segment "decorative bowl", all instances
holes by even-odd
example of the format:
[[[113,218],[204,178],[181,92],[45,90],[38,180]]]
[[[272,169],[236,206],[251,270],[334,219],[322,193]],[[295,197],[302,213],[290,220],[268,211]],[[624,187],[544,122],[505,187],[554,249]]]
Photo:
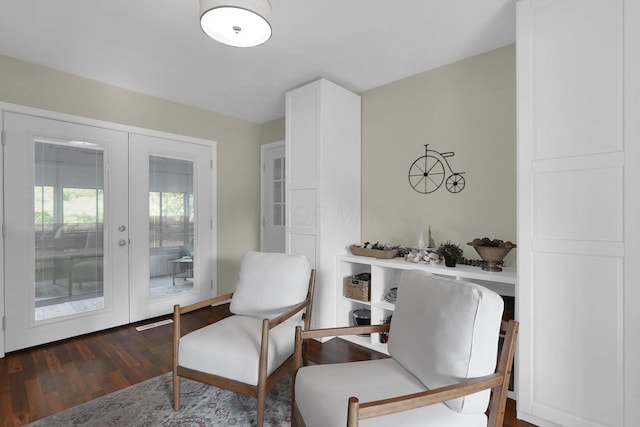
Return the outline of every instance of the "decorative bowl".
[[[512,250],[510,249],[516,248],[515,244],[509,247],[484,246],[480,245],[475,245],[471,242],[466,244],[473,246],[481,258],[485,263],[481,268],[486,271],[499,272],[503,269],[496,264],[501,262],[506,255]]]

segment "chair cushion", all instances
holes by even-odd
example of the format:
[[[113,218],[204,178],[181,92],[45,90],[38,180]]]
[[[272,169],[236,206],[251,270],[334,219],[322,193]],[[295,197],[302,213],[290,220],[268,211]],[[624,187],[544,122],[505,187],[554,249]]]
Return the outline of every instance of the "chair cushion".
[[[271,318],[283,313],[305,299],[307,294],[311,269],[309,261],[302,255],[294,255],[275,253],[247,252],[241,262],[239,276],[230,306],[231,313]]]
[[[398,287],[397,299],[389,334],[389,351],[391,356],[416,377],[428,388],[432,389],[458,382],[462,379],[488,375],[495,371],[497,359],[499,332],[503,309],[503,300],[498,294],[477,284],[437,276],[421,271],[403,271]],[[448,407],[463,413],[482,413],[486,411],[490,394],[489,390],[447,402]]]
[[[258,366],[262,325],[262,319],[250,316],[234,315],[185,335],[180,340],[178,354],[178,364],[181,366],[235,380],[252,385],[258,385]],[[269,375],[287,359],[293,352],[295,326],[302,325],[302,321],[295,321],[290,319],[272,329],[269,334],[269,349],[267,373]]]
[[[295,382],[295,399],[307,427],[346,426],[348,399],[351,395],[359,398],[360,403],[424,391],[427,387],[391,358],[358,362],[307,366],[298,370]],[[463,427],[486,427],[487,419],[484,414],[462,414],[452,410],[444,404],[437,404],[413,410],[360,421],[360,427],[378,427],[401,426],[405,427],[430,425],[435,426],[453,425]]]

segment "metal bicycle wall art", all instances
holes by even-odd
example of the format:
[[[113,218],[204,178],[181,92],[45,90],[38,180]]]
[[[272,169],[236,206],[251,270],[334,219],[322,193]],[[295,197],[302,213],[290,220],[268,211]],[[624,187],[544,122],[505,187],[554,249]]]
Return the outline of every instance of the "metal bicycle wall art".
[[[437,151],[428,149],[429,144],[425,144],[425,155],[418,158],[412,163],[409,169],[408,178],[411,187],[416,191],[423,194],[433,193],[437,190],[445,183],[445,188],[452,193],[459,193],[464,189],[465,185],[464,172],[454,172],[451,167],[447,159],[454,156],[455,152],[445,152],[441,153]]]

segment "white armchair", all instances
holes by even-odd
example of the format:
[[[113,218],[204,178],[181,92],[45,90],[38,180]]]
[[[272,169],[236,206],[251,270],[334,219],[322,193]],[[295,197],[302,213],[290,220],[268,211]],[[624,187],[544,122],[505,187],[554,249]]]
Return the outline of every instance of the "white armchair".
[[[509,322],[497,369],[499,335],[502,322],[503,302],[498,294],[476,284],[439,277],[420,271],[406,271],[401,276],[395,310],[391,324],[306,331],[297,330],[292,407],[292,425],[312,427],[361,426],[445,426],[502,426],[518,324],[513,321]],[[330,336],[389,331],[389,348],[391,358],[339,364],[303,366],[303,342],[308,339]]]
[[[257,426],[263,426],[266,395],[282,376],[291,370],[295,327],[300,326],[308,330],[311,314],[315,271],[304,256],[270,253],[248,252],[242,259],[235,292],[183,307],[175,305],[174,312],[173,391],[175,411],[180,407],[180,377],[186,377],[257,398]],[[234,315],[182,336],[180,324],[180,316],[190,311],[231,300],[230,309]]]

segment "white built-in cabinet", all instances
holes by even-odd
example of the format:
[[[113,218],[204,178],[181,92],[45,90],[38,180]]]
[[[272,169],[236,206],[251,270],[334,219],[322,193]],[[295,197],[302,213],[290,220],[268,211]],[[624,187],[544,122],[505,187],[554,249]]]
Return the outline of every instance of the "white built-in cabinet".
[[[371,324],[383,324],[388,317],[392,315],[396,305],[385,300],[385,295],[389,293],[391,289],[398,286],[402,272],[408,270],[419,270],[445,277],[477,283],[490,289],[507,298],[505,306],[508,318],[513,318],[513,303],[517,276],[515,268],[504,267],[502,272],[493,272],[485,271],[478,267],[459,264],[455,267],[447,267],[442,263],[434,265],[422,262],[418,263],[404,260],[404,258],[378,259],[370,257],[342,254],[337,256],[336,297],[336,326],[345,326],[354,325],[352,311],[364,308],[371,310]],[[344,279],[364,273],[370,273],[370,301],[363,301],[344,296]],[[345,336],[341,338],[388,354],[387,345],[381,342],[378,332],[367,336]]]
[[[329,327],[335,325],[335,282],[336,254],[344,252],[348,245],[361,242],[361,102],[359,96],[325,79],[320,79],[286,93],[286,132],[285,136],[287,201],[286,252],[305,255],[317,270],[312,327]]]
[[[542,426],[637,426],[640,420],[640,247],[640,3],[636,0],[521,0],[517,3],[518,159],[518,281],[516,308],[520,322],[517,368],[518,388],[517,405],[518,417]]]
[[[516,269],[504,267],[502,272],[494,272],[484,271],[479,267],[459,264],[455,267],[447,267],[442,263],[434,265],[422,262],[418,263],[404,260],[404,258],[382,259],[346,254],[337,255],[336,297],[336,326],[348,326],[356,324],[352,314],[354,310],[365,309],[370,310],[370,324],[382,324],[387,322],[395,310],[395,304],[386,300],[385,297],[393,288],[398,286],[402,272],[409,270],[420,270],[440,276],[477,283],[490,289],[500,294],[505,302],[504,319],[514,319],[515,291],[517,278]],[[364,273],[370,273],[370,301],[363,301],[346,297],[344,290],[344,279]],[[386,339],[382,343],[378,332],[365,336],[349,335],[340,337],[342,339],[388,354]],[[510,384],[509,397],[515,398],[515,376]]]

